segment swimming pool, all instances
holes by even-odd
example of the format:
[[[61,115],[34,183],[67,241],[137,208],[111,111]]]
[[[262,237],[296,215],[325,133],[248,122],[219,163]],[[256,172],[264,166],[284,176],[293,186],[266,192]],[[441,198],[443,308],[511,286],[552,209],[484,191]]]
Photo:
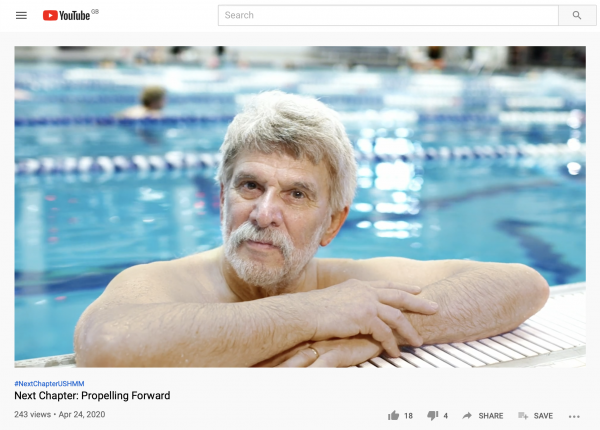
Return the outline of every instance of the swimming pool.
[[[550,151],[547,155],[489,156],[409,156],[417,151],[447,148],[485,146],[506,148],[513,145],[554,143],[573,148],[585,141],[585,80],[557,75],[532,77],[413,75],[379,72],[356,74],[327,71],[226,71],[195,74],[188,70],[167,69],[111,70],[109,78],[88,66],[16,66],[16,84],[32,92],[33,100],[16,103],[15,153],[17,164],[32,159],[62,160],[66,158],[160,156],[175,152],[216,153],[230,117],[234,115],[244,94],[276,87],[291,91],[318,95],[326,89],[332,106],[340,110],[359,155],[359,188],[347,222],[331,245],[319,250],[318,256],[357,258],[392,255],[425,260],[446,258],[525,263],[537,269],[553,285],[585,280],[585,153],[578,151]],[[72,333],[78,317],[119,271],[134,264],[176,258],[220,245],[218,202],[214,162],[191,168],[139,168],[74,170],[68,173],[51,170],[32,174],[20,170],[15,179],[15,360],[72,352]],[[109,114],[134,102],[140,83],[150,81],[149,76],[166,84],[173,98],[164,121],[118,124],[107,120]]]

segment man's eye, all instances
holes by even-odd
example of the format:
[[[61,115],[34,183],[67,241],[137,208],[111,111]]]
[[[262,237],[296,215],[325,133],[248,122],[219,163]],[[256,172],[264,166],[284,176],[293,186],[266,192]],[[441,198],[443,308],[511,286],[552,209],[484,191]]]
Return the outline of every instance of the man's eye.
[[[293,191],[292,193],[292,197],[294,197],[296,199],[300,199],[305,197],[304,193],[300,191]]]
[[[244,184],[243,185],[246,189],[253,190],[257,188],[257,184],[253,182],[247,182]]]

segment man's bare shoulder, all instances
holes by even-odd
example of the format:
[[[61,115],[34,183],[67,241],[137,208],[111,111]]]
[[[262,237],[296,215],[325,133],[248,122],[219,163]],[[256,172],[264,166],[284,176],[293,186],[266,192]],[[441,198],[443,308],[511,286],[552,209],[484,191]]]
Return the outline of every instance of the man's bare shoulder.
[[[351,259],[317,259],[319,288],[323,288],[343,282],[349,279],[357,279],[365,281],[373,281],[388,280],[423,287],[471,267],[475,264],[485,264],[459,260],[438,260],[424,261],[398,257],[379,257],[375,258],[357,260]]]
[[[228,290],[219,271],[217,261],[218,256],[217,249],[173,260],[156,262],[134,266],[123,271],[112,280],[103,295],[118,301],[133,303],[198,302],[219,302],[226,301]]]

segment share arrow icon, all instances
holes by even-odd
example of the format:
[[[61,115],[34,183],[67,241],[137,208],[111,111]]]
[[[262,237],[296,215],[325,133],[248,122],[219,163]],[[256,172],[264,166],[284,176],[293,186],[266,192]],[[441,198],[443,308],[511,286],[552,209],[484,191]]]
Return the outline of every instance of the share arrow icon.
[[[469,419],[472,415],[471,416],[470,412],[469,412],[463,416],[463,420],[464,418],[468,418]]]

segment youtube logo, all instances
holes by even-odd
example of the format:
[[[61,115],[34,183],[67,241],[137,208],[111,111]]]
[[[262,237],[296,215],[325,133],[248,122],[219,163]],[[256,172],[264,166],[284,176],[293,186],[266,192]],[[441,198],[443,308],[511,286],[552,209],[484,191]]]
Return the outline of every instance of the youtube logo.
[[[43,13],[43,20],[48,21],[56,21],[58,18],[58,11],[56,10],[44,10]]]
[[[69,12],[53,10],[43,10],[43,20],[48,21],[53,21],[62,20],[73,21],[90,20],[90,13],[86,13],[82,11],[79,12],[75,11]],[[98,13],[98,9],[92,9],[92,13]]]

